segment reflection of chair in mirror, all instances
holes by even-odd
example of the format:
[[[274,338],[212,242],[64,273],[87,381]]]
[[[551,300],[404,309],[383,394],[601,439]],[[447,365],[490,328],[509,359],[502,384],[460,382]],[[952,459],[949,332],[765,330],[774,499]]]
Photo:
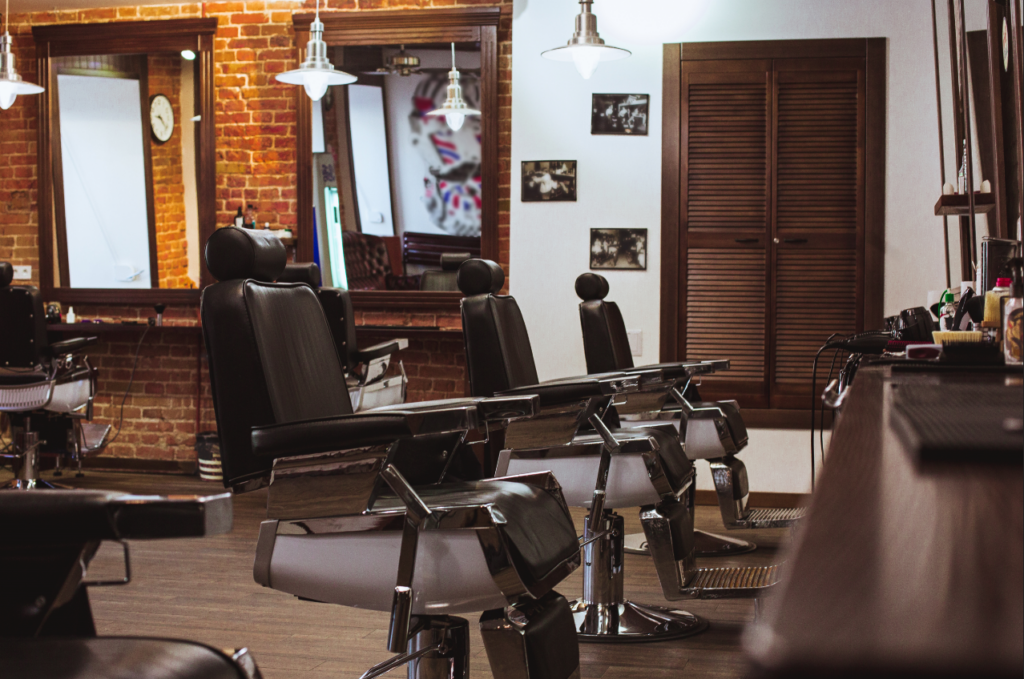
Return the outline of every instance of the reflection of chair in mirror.
[[[686,393],[691,381],[687,377],[679,381],[680,388],[673,392],[676,401],[660,411],[634,416],[638,420],[666,420],[678,426],[686,454],[691,460],[704,459],[709,462],[724,524],[729,529],[777,528],[791,526],[803,516],[804,509],[754,509],[748,506],[749,493],[746,469],[742,461],[734,456],[747,446],[748,436],[738,404],[734,401],[706,402],[691,402],[691,398],[699,398],[699,394]],[[634,369],[625,325],[617,303],[604,301],[609,291],[608,280],[593,272],[578,276],[575,287],[578,296],[582,299],[580,310],[587,367],[590,372],[627,371]],[[743,551],[741,541],[705,534],[706,550],[727,554]]]
[[[395,352],[408,348],[408,339],[396,338],[362,349],[358,345],[353,307],[348,291],[335,288],[321,288],[321,276],[319,268],[315,263],[287,264],[277,282],[299,282],[308,284],[316,291],[330,328],[345,374],[353,409],[358,412],[378,407],[403,403],[405,399],[408,380],[400,361],[398,374],[387,377],[391,357]]]
[[[569,505],[591,509],[583,531],[587,539],[601,537],[586,548],[583,597],[573,605],[576,625],[583,641],[648,641],[677,638],[697,633],[707,627],[704,621],[688,612],[630,602],[624,598],[623,519],[614,510],[639,506],[641,521],[652,552],[664,595],[668,600],[695,599],[753,598],[766,594],[777,580],[777,567],[697,568],[695,560],[693,463],[684,454],[675,430],[665,426],[641,429],[616,429],[617,415],[660,409],[674,385],[674,378],[666,380],[665,374],[707,369],[703,363],[665,365],[646,371],[603,373],[539,383],[529,335],[515,298],[498,294],[506,277],[496,263],[475,258],[461,265],[457,282],[465,296],[462,302],[463,328],[472,393],[477,396],[539,394],[541,411],[537,418],[513,423],[507,431],[495,474],[520,474],[552,471],[562,486]],[[580,433],[587,422],[594,430]]]
[[[349,290],[416,290],[419,286],[419,276],[403,276],[394,274],[387,246],[383,238],[355,231],[343,231],[342,238],[344,257]]]
[[[568,603],[551,589],[580,564],[578,540],[558,484],[546,473],[506,479],[456,480],[450,470],[471,453],[465,441],[468,431],[531,416],[537,407],[533,396],[498,399],[461,399],[394,407],[353,415],[350,400],[336,388],[345,376],[321,306],[309,286],[298,283],[274,283],[285,266],[284,246],[259,232],[219,229],[206,246],[207,265],[219,282],[203,290],[202,315],[222,456],[224,484],[238,492],[268,486],[268,520],[261,525],[253,572],[258,583],[307,599],[392,613],[387,648],[398,655],[363,674],[373,678],[407,663],[414,679],[468,678],[469,638],[467,621],[453,614],[484,610],[480,630],[497,679],[532,677],[579,678],[579,658]]]
[[[3,261],[0,265],[0,368],[0,410],[10,418],[13,440],[5,457],[14,459],[16,468],[15,478],[7,484],[6,488],[29,489],[54,486],[39,478],[39,458],[45,444],[49,452],[56,452],[59,470],[63,456],[68,456],[81,467],[81,455],[100,449],[110,429],[108,425],[83,427],[83,422],[92,419],[92,406],[95,393],[95,374],[86,357],[76,354],[87,345],[95,342],[97,338],[77,338],[55,343],[48,342],[45,315],[40,291],[33,286],[11,286],[13,267]]]
[[[421,274],[420,289],[426,291],[458,291],[457,280],[458,269],[461,264],[472,257],[472,253],[444,253],[439,256],[441,269],[427,269]]]
[[[247,649],[223,651],[190,641],[137,637],[100,637],[97,632],[87,592],[88,585],[127,584],[130,579],[128,540],[191,538],[223,534],[232,528],[231,496],[191,497],[140,496],[97,490],[40,491],[28,494],[0,493],[0,570],[7,584],[0,600],[0,655],[5,679],[131,677],[173,677],[177,679],[258,679],[261,675]],[[125,557],[125,579],[102,582],[84,580],[86,571],[104,541],[122,543]]]

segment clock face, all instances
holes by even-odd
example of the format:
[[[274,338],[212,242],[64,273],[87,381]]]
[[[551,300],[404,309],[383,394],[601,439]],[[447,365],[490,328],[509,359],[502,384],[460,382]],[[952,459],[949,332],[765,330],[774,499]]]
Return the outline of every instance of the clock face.
[[[150,101],[150,119],[152,136],[158,143],[163,143],[169,140],[173,134],[174,124],[174,116],[171,103],[165,95],[161,94],[157,94],[152,97]]]

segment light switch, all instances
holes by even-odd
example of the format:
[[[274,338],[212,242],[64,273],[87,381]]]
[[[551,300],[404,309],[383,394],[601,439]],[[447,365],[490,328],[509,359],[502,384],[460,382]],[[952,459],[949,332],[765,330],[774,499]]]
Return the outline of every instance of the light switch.
[[[13,268],[13,280],[31,280],[32,276],[32,265],[15,265]]]
[[[642,330],[627,330],[627,335],[631,353],[632,356],[641,356],[643,353],[643,345]]]

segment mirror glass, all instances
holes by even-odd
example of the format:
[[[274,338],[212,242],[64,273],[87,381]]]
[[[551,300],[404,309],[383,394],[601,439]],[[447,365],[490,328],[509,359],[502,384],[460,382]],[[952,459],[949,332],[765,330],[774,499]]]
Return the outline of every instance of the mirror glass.
[[[101,289],[196,288],[199,283],[199,224],[196,184],[196,82],[193,52],[159,54],[71,56],[52,59],[54,97],[52,154],[55,207],[55,284],[62,287]]]
[[[335,67],[358,77],[356,84],[331,87],[319,102],[313,102],[313,174],[316,256],[328,286],[368,290],[439,290],[436,277],[425,286],[423,271],[440,269],[441,253],[479,254],[482,211],[482,156],[480,115],[465,116],[461,126],[441,115],[427,115],[445,104],[452,65],[451,44],[421,44],[417,45],[339,46],[330,49]],[[455,59],[463,98],[470,109],[480,109],[481,80],[479,43],[455,44]]]

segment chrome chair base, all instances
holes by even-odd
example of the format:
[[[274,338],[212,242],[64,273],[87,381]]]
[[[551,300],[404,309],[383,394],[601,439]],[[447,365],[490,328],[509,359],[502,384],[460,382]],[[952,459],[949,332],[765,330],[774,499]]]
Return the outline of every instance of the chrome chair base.
[[[757,545],[751,542],[699,530],[694,530],[696,546],[694,554],[698,557],[732,556],[748,553],[757,549]],[[646,537],[642,532],[626,535],[624,541],[624,552],[635,555],[650,556]]]
[[[603,643],[656,642],[682,638],[701,633],[709,626],[706,620],[685,611],[635,603],[628,601],[616,604],[585,603],[578,601],[571,604],[577,630],[577,637],[580,642]]]

